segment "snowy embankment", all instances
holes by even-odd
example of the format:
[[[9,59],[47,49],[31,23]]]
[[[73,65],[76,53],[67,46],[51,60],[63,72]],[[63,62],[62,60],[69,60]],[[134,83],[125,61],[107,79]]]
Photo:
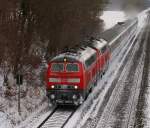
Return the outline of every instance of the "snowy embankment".
[[[150,128],[150,64],[149,63],[147,73],[148,71],[148,78],[146,79],[147,81],[147,85],[143,85],[146,86],[144,93],[144,98],[145,98],[143,102],[144,102],[144,105],[142,110],[140,110],[144,112],[142,114],[144,115],[141,115],[141,119],[143,128]],[[150,63],[150,57],[149,55],[149,58],[146,59],[149,59],[149,61]],[[150,9],[146,10],[149,11],[150,11]]]
[[[145,125],[144,128],[150,128],[150,64],[149,66],[149,70],[148,81],[147,90],[145,94],[146,100],[145,98],[146,103],[146,107],[144,112],[145,116],[144,123],[145,121]],[[150,59],[150,58],[149,57],[149,59]]]
[[[8,76],[8,80],[9,86],[4,86],[3,83],[4,79],[3,78],[3,72],[0,68],[0,123],[0,128],[16,128],[16,126],[22,122],[26,119],[29,118],[29,120],[36,115],[42,115],[40,114],[45,112],[43,111],[48,111],[48,105],[45,93],[45,89],[40,79],[39,79],[41,74],[42,74],[43,68],[42,66],[38,66],[38,68],[34,68],[30,66],[29,65],[27,69],[26,67],[26,73],[28,73],[24,75],[24,82],[22,86],[21,84],[21,104],[20,102],[21,110],[21,115],[19,115],[18,110],[18,85],[16,85],[16,82],[13,76],[10,71]],[[26,121],[26,126],[28,123],[28,121]]]
[[[13,128],[13,126],[10,118],[9,117],[7,113],[6,114],[4,108],[7,106],[5,105],[9,103],[7,102],[6,102],[4,98],[2,98],[3,93],[2,89],[3,83],[3,78],[4,77],[0,76],[0,128]]]
[[[148,71],[148,78],[144,78],[143,81],[145,82],[143,82],[145,87],[142,87],[145,89],[141,89],[143,94],[141,94],[140,101],[141,99],[143,100],[138,103],[142,102],[141,104],[143,105],[139,105],[140,107],[139,111],[137,108],[137,115],[140,117],[137,117],[138,119],[136,123],[137,127],[150,128],[150,63],[149,64],[148,69],[146,69],[145,73],[146,71],[146,75]],[[148,13],[150,12],[150,8],[148,9],[144,11],[142,11],[144,12],[140,14],[140,17],[143,17],[141,16],[145,14],[143,13]],[[148,58],[149,60],[146,61],[150,62],[150,59],[150,57]],[[146,18],[146,15],[145,16]]]

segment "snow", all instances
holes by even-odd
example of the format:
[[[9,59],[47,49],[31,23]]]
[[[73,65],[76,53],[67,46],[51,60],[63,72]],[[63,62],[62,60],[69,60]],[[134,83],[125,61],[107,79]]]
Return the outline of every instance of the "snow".
[[[39,117],[41,118],[38,118],[35,122],[32,127],[30,126],[27,128],[37,128],[45,118],[47,118],[54,109],[55,108],[52,109],[47,112],[46,112]]]
[[[2,112],[0,112],[0,128],[13,128],[13,127],[10,120],[6,114]]]
[[[4,77],[0,76],[0,87],[4,86],[3,85],[3,78]]]
[[[136,22],[137,21],[134,22],[130,25],[122,32],[109,43],[110,46],[114,44],[112,43],[114,43],[119,39],[122,34],[126,32],[130,27],[131,29],[131,25],[132,27]]]
[[[138,23],[138,27],[140,28],[144,27],[142,26],[145,25],[146,21],[145,19],[146,19],[150,10],[150,8],[147,9],[143,11],[139,14],[138,14],[137,18],[138,17],[139,22]]]
[[[50,110],[49,107],[47,105],[43,104],[40,108],[35,110],[29,117],[18,126],[15,128],[37,128],[40,124],[53,110],[52,107]]]
[[[100,16],[100,19],[104,20],[104,25],[105,23],[104,29],[106,30],[112,28],[115,24],[116,26],[117,22],[121,22],[126,20],[126,17],[124,12],[122,11],[104,11],[102,16]]]
[[[146,100],[146,107],[144,111],[145,118],[144,116],[145,119],[144,120],[145,125],[144,128],[150,128],[150,66],[149,64],[149,69],[148,82],[147,90],[145,94]],[[150,58],[149,57],[149,59],[150,59]]]
[[[144,121],[144,128],[150,128],[150,64],[149,67],[149,76],[148,87],[145,95],[146,99],[146,107],[144,111],[144,113],[145,117],[143,118],[145,118]],[[150,13],[150,8],[146,9],[148,10],[145,10],[138,15],[139,20],[140,18],[139,27],[140,27],[144,25],[145,23],[145,19],[147,18],[149,11]]]
[[[148,92],[147,101],[147,107],[145,113],[147,116],[146,124],[145,128],[147,127],[148,128],[150,127],[150,88],[149,88],[148,87],[147,94]],[[148,86],[150,87],[150,66],[149,67],[149,77]]]
[[[43,75],[44,68],[42,65],[35,68],[28,66],[29,67],[25,69],[27,73],[30,73],[30,77],[28,79],[24,78],[24,82],[22,86],[21,84],[21,115],[19,115],[18,110],[18,85],[16,85],[16,81],[14,78],[13,74],[11,73],[8,74],[8,80],[9,86],[3,86],[3,73],[1,70],[3,69],[0,69],[0,112],[3,112],[1,113],[0,114],[0,122],[4,122],[2,123],[0,123],[0,128],[10,128],[17,127],[19,124],[23,126],[25,120],[29,118],[31,122],[32,119],[29,117],[33,117],[40,114],[40,115],[46,111],[47,111],[48,105],[45,89],[44,83],[42,82],[41,75]],[[24,126],[24,128],[26,128],[27,123],[28,124],[27,122]],[[24,76],[27,76],[25,73]]]

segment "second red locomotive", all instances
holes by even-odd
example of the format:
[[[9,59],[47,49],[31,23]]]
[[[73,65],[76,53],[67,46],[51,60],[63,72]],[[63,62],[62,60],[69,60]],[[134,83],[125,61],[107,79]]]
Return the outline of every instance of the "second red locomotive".
[[[51,103],[56,104],[71,104],[78,105],[82,104],[90,92],[96,84],[98,75],[103,75],[106,70],[107,70],[109,63],[110,55],[110,51],[108,43],[105,40],[101,39],[99,40],[93,39],[89,41],[90,43],[87,42],[87,44],[77,48],[71,49],[66,52],[60,54],[52,59],[49,63],[48,69],[47,72],[47,95]]]

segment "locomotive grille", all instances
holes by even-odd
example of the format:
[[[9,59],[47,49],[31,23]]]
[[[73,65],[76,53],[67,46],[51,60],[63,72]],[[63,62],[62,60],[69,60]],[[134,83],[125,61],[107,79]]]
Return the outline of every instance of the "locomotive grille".
[[[53,89],[74,89],[74,86],[72,85],[55,85],[55,88]]]

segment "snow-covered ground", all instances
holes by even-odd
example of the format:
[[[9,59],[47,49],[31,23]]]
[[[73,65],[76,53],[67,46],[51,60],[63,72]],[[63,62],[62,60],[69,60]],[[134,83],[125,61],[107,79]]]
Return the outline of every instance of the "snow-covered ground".
[[[141,117],[143,121],[144,122],[142,122],[144,126],[142,127],[145,128],[150,128],[150,64],[149,62],[149,67],[147,73],[148,71],[148,85],[144,85],[146,86],[146,88],[144,96],[145,98],[144,100],[145,104],[144,102],[143,114],[145,114],[141,116],[143,117]],[[150,58],[149,59],[150,61]]]
[[[111,28],[117,24],[117,22],[122,22],[126,20],[126,17],[124,12],[120,11],[104,11],[102,16],[99,17],[103,20],[104,20],[104,29],[106,30]]]
[[[145,124],[144,128],[150,128],[150,64],[149,67],[149,75],[148,79],[149,77],[147,89],[145,96],[146,94],[145,98],[146,96],[146,107],[144,112],[145,116]],[[149,59],[150,59],[150,58],[149,57]]]
[[[13,128],[13,124],[12,126],[11,121],[8,117],[8,115],[3,112],[0,112],[0,128]]]
[[[3,86],[3,73],[1,70],[3,69],[0,69],[0,128],[13,128],[20,124],[20,123],[23,124],[25,123],[23,121],[27,119],[27,118],[33,120],[30,118],[35,116],[33,115],[39,115],[45,111],[48,111],[48,105],[47,98],[45,94],[45,88],[42,84],[41,80],[39,78],[40,74],[41,75],[43,68],[44,67],[40,66],[37,68],[32,68],[26,69],[27,72],[25,73],[30,73],[25,75],[27,77],[25,78],[24,79],[24,83],[25,84],[21,85],[21,104],[20,102],[21,110],[21,115],[19,115],[18,110],[18,87],[16,84],[16,82],[12,74],[10,73],[9,72],[8,79],[9,86]],[[32,70],[32,74],[31,72]]]

